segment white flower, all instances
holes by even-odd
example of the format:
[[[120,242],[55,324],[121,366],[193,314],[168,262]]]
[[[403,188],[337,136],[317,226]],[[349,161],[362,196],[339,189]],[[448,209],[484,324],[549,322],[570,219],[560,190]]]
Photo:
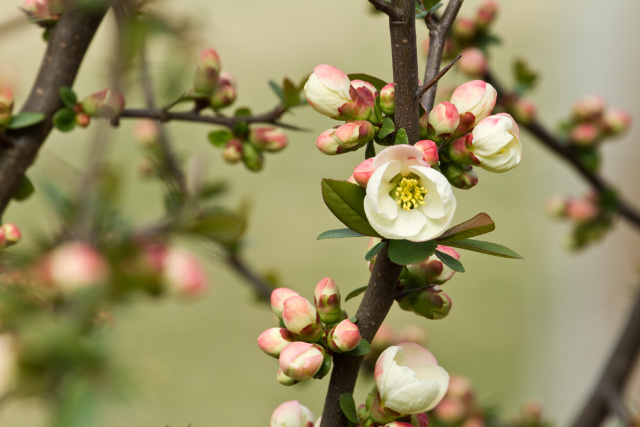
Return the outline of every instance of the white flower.
[[[337,118],[342,114],[337,110],[345,104],[353,102],[350,93],[351,82],[347,75],[342,71],[330,65],[322,64],[315,67],[304,88],[305,95],[311,107],[319,113],[332,118]]]
[[[475,155],[479,162],[479,166],[486,170],[499,173],[508,171],[518,165],[522,156],[522,148],[518,126],[510,115],[505,113],[500,113],[486,118],[476,125],[472,133],[473,138],[469,150]]]
[[[410,342],[406,342],[388,348],[381,354],[376,363],[374,374],[375,382],[379,393],[382,406],[402,414],[416,414],[431,410],[441,401],[447,391],[449,380],[449,375],[442,367],[438,366],[436,359],[430,352],[418,344]]]
[[[462,85],[455,89],[451,97],[450,102],[455,105],[460,115],[467,113],[473,114],[474,118],[474,125],[476,125],[483,119],[491,114],[496,102],[497,94],[496,90],[489,84],[480,80],[473,80]]]
[[[273,412],[270,423],[270,427],[313,427],[314,416],[308,408],[300,404],[296,399],[292,401],[289,401],[282,404]]]
[[[405,239],[415,241],[426,241],[439,236],[450,226],[456,206],[456,200],[453,194],[451,185],[441,173],[429,167],[423,160],[423,153],[417,148],[407,145],[397,145],[385,149],[374,158],[373,165],[375,169],[367,184],[364,207],[367,218],[375,231],[385,238],[394,239]]]

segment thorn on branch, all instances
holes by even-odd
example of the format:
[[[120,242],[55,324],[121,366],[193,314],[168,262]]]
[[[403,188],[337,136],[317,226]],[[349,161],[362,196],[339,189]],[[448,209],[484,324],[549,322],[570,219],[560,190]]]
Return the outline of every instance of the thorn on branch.
[[[416,99],[419,99],[424,93],[441,79],[452,67],[455,63],[457,61],[461,58],[462,54],[460,54],[446,66],[435,76],[430,80],[423,85],[416,93]]]

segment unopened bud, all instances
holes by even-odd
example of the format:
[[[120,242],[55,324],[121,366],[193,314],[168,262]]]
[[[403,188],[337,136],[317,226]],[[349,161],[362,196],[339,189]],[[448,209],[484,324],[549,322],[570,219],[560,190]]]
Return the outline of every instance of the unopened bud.
[[[597,119],[603,114],[606,107],[606,100],[602,96],[593,94],[595,95],[589,95],[576,101],[573,107],[573,115],[576,120],[581,121],[585,121]]]
[[[4,234],[4,241],[6,246],[10,246],[15,244],[19,242],[21,238],[21,233],[19,229],[15,224],[11,223],[2,224],[1,228]]]
[[[443,140],[450,136],[458,128],[459,122],[459,116],[457,108],[454,104],[447,102],[443,102],[436,105],[429,114],[428,118],[428,122],[430,126],[430,130],[433,129],[432,134],[440,140]]]
[[[246,167],[250,170],[255,172],[259,171],[263,168],[264,164],[264,156],[253,144],[249,143],[244,143],[242,149],[243,147],[243,160]]]
[[[366,187],[371,176],[376,169],[373,166],[374,157],[362,161],[355,169],[352,176],[355,182],[363,188],[367,188]]]
[[[327,336],[327,345],[333,350],[337,352],[347,352],[353,350],[359,344],[361,337],[358,327],[348,319],[345,319],[330,330]]]
[[[167,253],[164,262],[163,277],[170,290],[182,295],[191,297],[200,295],[205,289],[207,282],[206,274],[198,259],[190,252],[183,248],[171,248]]]
[[[85,128],[89,126],[91,120],[90,116],[86,114],[81,112],[76,115],[75,120],[77,125],[81,127]]]
[[[273,357],[278,358],[282,350],[290,343],[295,341],[295,339],[286,328],[271,328],[264,331],[258,338],[258,345],[263,352]]]
[[[338,144],[335,137],[335,131],[337,127],[335,127],[325,131],[321,133],[317,139],[316,143],[316,147],[323,153],[329,155],[334,155],[341,154],[348,151]]]
[[[434,167],[438,165],[439,161],[438,147],[434,141],[428,140],[422,140],[417,142],[414,146],[420,150],[423,154],[423,159],[429,166]]]
[[[449,146],[449,157],[452,161],[462,165],[478,165],[479,161],[475,155],[471,150],[471,147],[473,139],[473,134],[468,134],[464,136],[453,141]]]
[[[273,412],[270,423],[270,427],[314,427],[313,423],[314,419],[313,415],[309,409],[302,405],[297,401],[293,400],[282,404]]]
[[[486,0],[480,7],[477,12],[476,19],[476,23],[478,28],[483,29],[487,28],[494,20],[497,14],[498,10],[498,4],[493,0]]]
[[[159,138],[158,135],[158,129],[157,125],[155,121],[150,119],[141,119],[135,124],[133,132],[134,133],[134,137],[140,146],[144,148],[149,148],[157,144]]]
[[[281,384],[285,386],[291,386],[296,384],[300,382],[300,381],[294,379],[284,374],[281,369],[278,369],[278,371],[276,377],[277,381]]]
[[[385,424],[384,427],[413,427],[413,425],[412,424],[400,421],[392,421],[392,422]]]
[[[597,126],[591,123],[581,123],[572,128],[569,136],[572,143],[579,146],[584,147],[590,147],[596,144],[600,137],[600,132]]]
[[[288,142],[286,133],[282,129],[267,127],[257,127],[250,130],[249,141],[253,143],[258,149],[270,152],[276,152],[282,150],[287,146]]]
[[[351,81],[351,86],[355,88],[356,90],[362,88],[364,88],[368,90],[373,96],[374,97],[378,95],[378,92],[374,85],[368,82],[361,80],[357,79]]]
[[[394,83],[389,83],[382,88],[380,94],[380,106],[383,113],[389,116],[395,115],[395,88]]]
[[[80,242],[67,242],[56,248],[45,258],[42,271],[45,281],[66,292],[73,292],[80,289],[102,284],[106,281],[109,273],[107,264],[100,253],[91,246]]]
[[[432,288],[422,292],[412,300],[412,311],[417,314],[429,319],[438,320],[447,316],[452,308],[452,302],[448,295]]]
[[[411,415],[410,420],[410,424],[414,427],[428,427],[430,422],[428,417],[426,413],[421,413],[417,414]]]
[[[458,61],[458,65],[461,71],[466,74],[473,77],[480,77],[484,75],[487,69],[487,60],[484,54],[480,49],[474,47],[470,47],[465,49],[461,52],[462,56]]]
[[[222,152],[222,156],[225,162],[232,164],[236,163],[243,159],[243,145],[238,139],[232,139],[227,142],[223,151]]]
[[[121,92],[117,90],[105,89],[90,95],[82,101],[82,108],[83,112],[92,117],[105,117],[109,118],[117,116],[124,110],[125,100]]]
[[[455,105],[460,116],[461,127],[464,122],[465,126],[464,131],[469,131],[482,120],[490,115],[495,105],[497,97],[497,92],[490,84],[480,80],[474,80],[463,84],[456,88],[451,96],[450,102]],[[463,119],[463,116],[472,114],[473,120]]]
[[[220,61],[218,53],[213,49],[210,48],[205,50],[200,54],[198,64],[195,75],[193,88],[196,95],[208,97],[214,93],[218,85],[218,79],[220,71]]]
[[[323,330],[320,317],[313,305],[305,298],[301,296],[291,296],[284,301],[282,313],[282,319],[287,329],[298,339],[311,342],[317,341],[321,337]]]
[[[319,371],[323,364],[325,352],[320,345],[300,341],[296,341],[287,345],[282,351],[279,358],[280,368],[284,375],[299,381],[303,381],[311,378]]]
[[[295,296],[300,296],[297,292],[287,288],[277,288],[272,291],[270,299],[271,306],[273,311],[278,318],[282,318],[282,313],[285,301],[290,297]]]
[[[468,165],[462,165],[451,162],[441,164],[441,171],[452,185],[457,188],[464,189],[469,189],[478,184],[478,177],[472,166]]]
[[[353,150],[362,146],[372,140],[375,135],[375,130],[373,125],[367,121],[356,121],[352,122],[348,122],[338,127],[335,132],[334,136],[339,145],[348,150]]]
[[[333,279],[326,277],[319,281],[315,288],[314,297],[314,304],[322,321],[329,324],[335,323],[340,320],[342,320],[342,313],[340,305],[340,294],[337,285]]]
[[[569,200],[566,204],[566,216],[577,223],[584,223],[594,219],[599,215],[600,209],[595,201],[588,198],[582,198],[580,199],[575,199]]]
[[[466,410],[465,406],[461,401],[454,399],[449,398],[445,398],[436,407],[434,411],[438,419],[442,421],[447,424],[452,424],[456,423],[460,421],[464,418],[466,414]]]
[[[229,84],[219,84],[213,95],[211,96],[210,101],[211,107],[215,109],[219,109],[227,107],[233,104],[237,97],[237,93],[236,88]]]
[[[22,9],[27,16],[29,22],[35,23],[45,28],[50,28],[55,25],[64,9],[64,5],[62,0],[25,0],[23,4]]]
[[[472,38],[475,34],[476,30],[476,25],[474,21],[465,17],[461,17],[456,19],[452,27],[452,32],[453,36],[462,40],[468,40]]]
[[[605,129],[608,134],[617,136],[623,134],[627,132],[631,124],[631,118],[630,114],[626,111],[621,109],[613,109],[606,111],[603,117],[603,125]]]
[[[513,104],[512,110],[513,116],[517,122],[524,124],[528,124],[532,122],[535,118],[537,114],[537,110],[535,106],[532,102],[522,98],[520,98]]]
[[[0,129],[4,128],[11,122],[12,112],[14,104],[14,99],[12,89],[8,86],[4,86],[0,85]]]

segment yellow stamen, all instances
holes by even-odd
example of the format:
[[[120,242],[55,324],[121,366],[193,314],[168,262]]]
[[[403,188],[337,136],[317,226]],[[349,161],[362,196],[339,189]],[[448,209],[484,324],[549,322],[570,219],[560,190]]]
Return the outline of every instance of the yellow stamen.
[[[406,211],[408,211],[426,203],[424,201],[424,197],[428,192],[429,190],[419,185],[418,180],[414,178],[408,178],[404,177],[397,185],[395,192],[396,204]]]

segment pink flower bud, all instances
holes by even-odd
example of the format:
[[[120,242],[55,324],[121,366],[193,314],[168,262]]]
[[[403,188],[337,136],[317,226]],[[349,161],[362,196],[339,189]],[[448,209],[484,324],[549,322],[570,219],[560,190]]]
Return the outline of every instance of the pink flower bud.
[[[287,345],[295,340],[286,328],[271,328],[264,331],[258,338],[258,344],[261,350],[272,357],[278,358],[281,352]]]
[[[398,421],[392,421],[392,422],[385,424],[384,427],[413,427],[413,425],[409,423]]]
[[[334,155],[341,154],[348,151],[339,145],[335,137],[335,132],[337,127],[335,127],[325,131],[321,133],[317,139],[316,143],[316,147],[323,153],[329,155]]]
[[[299,381],[310,379],[319,371],[323,364],[325,352],[320,345],[300,341],[296,341],[287,345],[282,351],[279,358],[280,368],[284,375]]]
[[[593,120],[598,118],[603,114],[606,107],[606,100],[602,96],[593,94],[595,95],[589,95],[578,100],[574,103],[573,110],[573,115],[576,120],[581,121]]]
[[[581,123],[572,128],[569,136],[572,143],[579,146],[584,147],[590,147],[595,145],[598,141],[600,137],[600,132],[597,126],[591,123]]]
[[[291,386],[296,384],[300,382],[301,381],[299,381],[287,376],[283,373],[281,369],[278,369],[278,371],[276,377],[277,381],[281,384],[285,386]]]
[[[389,83],[382,88],[380,94],[380,106],[383,113],[389,116],[393,116],[395,113],[395,88],[394,83]]]
[[[345,319],[330,330],[327,339],[328,346],[333,350],[337,352],[347,352],[353,350],[359,344],[361,337],[358,327],[348,319]]]
[[[347,180],[347,182],[349,182],[353,184],[358,184],[356,180],[354,179],[353,174],[352,175],[351,174]]]
[[[276,152],[282,150],[287,146],[288,142],[286,133],[281,129],[269,127],[256,127],[251,129],[249,137],[249,141],[253,143],[258,149],[270,152]]]
[[[91,119],[91,118],[88,114],[80,112],[76,115],[75,119],[76,123],[79,127],[81,127],[85,128],[89,126]]]
[[[314,342],[322,335],[323,329],[319,315],[313,305],[305,298],[301,296],[291,296],[284,301],[282,312],[282,319],[287,329],[297,338],[305,341]]]
[[[237,97],[237,93],[236,88],[232,85],[228,83],[224,84],[219,81],[219,84],[212,96],[211,95],[210,101],[211,107],[215,109],[219,109],[224,108],[233,104]]]
[[[48,28],[52,27],[59,20],[60,16],[64,9],[64,3],[60,0],[25,0],[22,9],[27,16],[29,22],[35,23],[43,27]]]
[[[354,170],[353,174],[353,178],[357,184],[364,188],[366,188],[368,182],[371,176],[376,169],[373,165],[374,158],[369,158],[360,163]]]
[[[15,224],[11,223],[6,223],[1,226],[1,228],[4,234],[4,239],[6,246],[10,246],[19,242],[21,238],[21,233],[19,229]]]
[[[235,90],[237,87],[237,80],[235,76],[231,73],[225,70],[222,70],[219,75],[218,81],[219,85],[225,85],[232,86]]]
[[[311,107],[319,113],[332,118],[341,118],[341,114],[339,110],[343,105],[353,102],[350,93],[351,83],[347,75],[339,69],[329,65],[322,64],[315,67],[304,88],[305,95]]]
[[[497,14],[498,10],[498,4],[493,0],[486,0],[480,7],[477,12],[476,19],[476,23],[477,27],[483,29],[489,26],[494,20]]]
[[[443,264],[435,255],[417,264],[425,273],[427,283],[432,284],[442,284],[451,279],[455,272],[455,271]],[[447,246],[439,245],[436,248],[437,251],[447,254],[457,260],[461,259],[459,253],[452,248]]]
[[[454,399],[446,398],[440,402],[440,403],[434,410],[435,413],[439,420],[443,421],[444,423],[451,424],[459,422],[465,417],[466,413],[466,409],[464,404],[458,400]]]
[[[436,105],[429,114],[428,119],[429,124],[433,129],[433,134],[444,140],[453,133],[454,133],[458,126],[459,122],[459,114],[455,105],[448,102],[443,102]]]
[[[373,97],[378,96],[378,92],[374,85],[368,82],[361,80],[356,79],[356,80],[351,81],[351,86],[355,88],[356,89],[364,88],[368,90],[373,96]]]
[[[466,74],[473,77],[478,77],[483,76],[487,68],[487,60],[484,54],[480,49],[474,47],[470,47],[462,50],[462,56],[457,63],[461,71]]]
[[[194,86],[193,88],[196,95],[208,97],[214,93],[218,85],[218,79],[220,71],[220,61],[218,53],[213,49],[210,48],[203,51],[200,55],[194,79]]]
[[[532,102],[522,98],[519,98],[515,103],[512,108],[513,116],[517,121],[523,124],[529,124],[536,118],[537,114],[537,110],[535,106]]]
[[[43,262],[42,271],[45,281],[66,292],[73,292],[79,289],[85,288],[102,284],[107,280],[109,273],[107,264],[100,253],[92,247],[84,243],[78,242],[68,242],[59,246],[46,256]]]
[[[362,146],[372,140],[375,135],[375,131],[373,125],[367,121],[356,121],[352,122],[348,122],[340,126],[336,129],[334,137],[340,146],[347,150],[353,150]]]
[[[586,223],[596,218],[600,213],[600,209],[596,202],[588,198],[583,198],[581,199],[575,199],[569,200],[566,204],[566,216],[577,223]]]
[[[295,296],[300,296],[297,292],[287,288],[277,288],[272,291],[270,299],[271,306],[273,311],[278,318],[282,318],[282,313],[285,301],[289,298]]]
[[[453,161],[459,164],[468,165],[478,165],[480,162],[471,150],[473,138],[473,134],[468,134],[455,140],[449,145],[449,158]]]
[[[478,177],[472,166],[468,165],[461,165],[457,163],[448,162],[448,163],[441,163],[441,172],[454,187],[462,189],[469,189],[478,184]]]
[[[423,159],[429,166],[434,167],[438,165],[439,161],[438,147],[434,141],[428,140],[422,140],[417,142],[414,146],[420,150],[423,154]]]
[[[83,112],[92,117],[105,117],[109,118],[117,116],[124,110],[125,104],[125,99],[121,92],[117,90],[105,89],[90,95],[81,102]]]
[[[612,109],[605,112],[602,122],[605,129],[608,134],[615,135],[621,135],[627,132],[630,127],[631,123],[631,118],[630,114],[626,111],[621,109]]]
[[[157,125],[155,121],[150,119],[142,119],[137,121],[134,127],[133,134],[134,132],[134,137],[141,147],[145,148],[149,148],[157,144],[158,140],[158,129]]]
[[[460,116],[469,113],[473,115],[473,123],[472,128],[482,120],[490,115],[496,103],[497,93],[491,85],[481,80],[473,80],[462,85],[456,88],[451,96],[450,102],[455,105]]]
[[[236,163],[243,159],[243,147],[241,142],[237,139],[232,139],[227,142],[222,153],[222,156],[225,162],[232,164]]]
[[[328,277],[326,277],[319,281],[315,288],[314,297],[314,303],[322,321],[331,324],[343,319],[341,318],[342,313],[340,305],[340,295],[338,287],[334,280]]]
[[[453,375],[450,379],[449,386],[446,397],[460,401],[469,404],[473,401],[474,397],[474,393],[473,388],[469,379],[461,375]]]
[[[164,260],[164,265],[163,276],[169,288],[170,289],[182,295],[189,296],[196,296],[201,294],[204,290],[207,283],[207,279],[206,274],[199,261],[192,253],[183,248],[170,248]]]
[[[474,21],[468,18],[464,17],[459,17],[453,24],[451,31],[454,37],[464,40],[468,40],[472,38],[475,34],[476,30],[476,25]]]
[[[271,418],[270,427],[314,427],[313,420],[314,422],[314,417],[310,410],[295,400],[281,404],[273,413]]]

